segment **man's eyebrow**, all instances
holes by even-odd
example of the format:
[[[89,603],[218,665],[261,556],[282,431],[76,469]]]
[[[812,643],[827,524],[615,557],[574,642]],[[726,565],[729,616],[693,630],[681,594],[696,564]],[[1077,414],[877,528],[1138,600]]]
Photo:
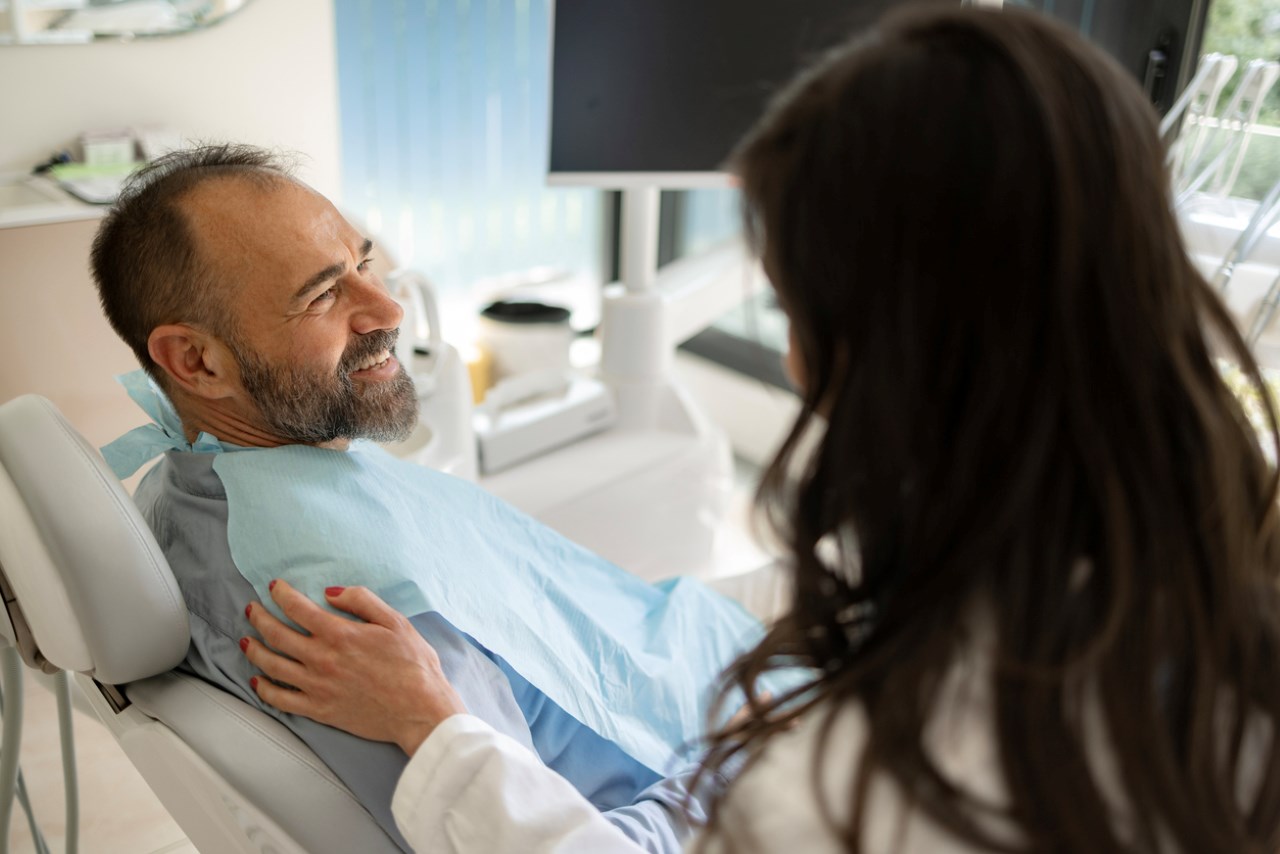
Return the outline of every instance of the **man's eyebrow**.
[[[295,294],[293,299],[296,301],[301,299],[324,283],[341,275],[345,272],[346,266],[344,262],[337,262],[323,269],[309,278]],[[365,238],[361,246],[359,255],[362,259],[368,256],[373,246],[372,240]]]

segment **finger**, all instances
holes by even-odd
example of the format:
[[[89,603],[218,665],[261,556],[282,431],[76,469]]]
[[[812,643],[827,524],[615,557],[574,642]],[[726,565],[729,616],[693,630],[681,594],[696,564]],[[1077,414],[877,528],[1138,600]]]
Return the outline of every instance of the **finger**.
[[[249,623],[258,633],[266,644],[275,650],[294,659],[302,660],[305,655],[307,636],[299,632],[281,621],[260,604],[252,603],[246,610]]]
[[[303,692],[279,686],[273,683],[268,679],[254,676],[251,680],[251,689],[266,703],[285,713],[302,715],[306,716],[311,707],[308,697]]]
[[[354,587],[331,587],[326,589],[326,600],[335,607],[369,622],[388,628],[394,628],[399,624],[402,618],[399,612],[387,604],[368,588],[360,586]]]
[[[283,682],[296,687],[303,687],[308,673],[304,666],[290,658],[278,654],[269,649],[262,643],[250,638],[245,638],[241,640],[242,650],[250,662],[274,681]]]
[[[273,600],[289,619],[312,634],[340,626],[342,619],[326,611],[283,580],[274,580],[269,586],[269,591]]]

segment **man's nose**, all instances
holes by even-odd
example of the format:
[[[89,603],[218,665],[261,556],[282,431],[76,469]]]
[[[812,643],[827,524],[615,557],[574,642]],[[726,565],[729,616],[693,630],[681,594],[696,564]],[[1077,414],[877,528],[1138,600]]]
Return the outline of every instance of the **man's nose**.
[[[393,299],[381,281],[376,279],[372,281],[364,281],[358,285],[360,297],[352,316],[352,331],[362,334],[375,331],[396,328],[400,325],[403,315],[403,309],[397,301]]]

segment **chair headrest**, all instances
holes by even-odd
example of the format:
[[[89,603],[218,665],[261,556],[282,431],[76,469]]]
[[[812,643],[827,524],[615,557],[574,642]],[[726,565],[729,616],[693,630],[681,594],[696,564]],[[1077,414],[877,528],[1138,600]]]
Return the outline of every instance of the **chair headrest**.
[[[122,684],[166,671],[183,660],[190,640],[186,607],[165,558],[129,495],[98,453],[70,425],[47,399],[27,394],[0,405],[0,572],[6,581],[5,598],[19,646],[28,664],[88,673],[104,684]]]

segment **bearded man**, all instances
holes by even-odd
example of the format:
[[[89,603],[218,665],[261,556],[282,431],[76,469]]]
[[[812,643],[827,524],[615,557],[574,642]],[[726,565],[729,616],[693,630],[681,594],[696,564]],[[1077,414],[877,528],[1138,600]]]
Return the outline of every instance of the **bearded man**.
[[[272,154],[245,146],[215,146],[168,154],[135,177],[102,225],[93,247],[92,266],[106,316],[158,387],[153,417],[162,409],[175,417],[166,429],[173,442],[134,496],[156,535],[187,601],[193,638],[183,668],[282,720],[332,768],[395,841],[404,846],[390,813],[391,794],[407,757],[395,745],[365,741],[261,703],[258,676],[241,651],[262,643],[245,618],[265,598],[246,577],[262,543],[243,533],[290,498],[291,470],[257,481],[261,460],[280,465],[336,465],[328,479],[307,481],[292,497],[337,502],[336,514],[318,530],[309,510],[271,522],[267,535],[288,565],[304,574],[331,549],[358,540],[374,552],[397,534],[365,502],[410,500],[394,491],[419,475],[397,468],[382,491],[341,492],[344,462],[355,458],[353,439],[403,439],[415,424],[417,404],[413,383],[393,354],[402,311],[370,268],[372,244],[322,196],[293,178]],[[525,654],[533,633],[503,648],[503,633],[520,621],[459,615],[447,604],[406,615],[429,642],[469,712],[536,752],[628,835],[652,851],[678,851],[699,811],[682,809],[692,762],[673,770],[641,762],[604,734],[612,709],[577,708],[572,715],[545,683],[556,683]],[[532,553],[558,536],[489,498],[483,521],[447,504],[402,520],[401,529],[435,523],[438,535],[404,560],[428,560],[435,546],[478,552],[497,542],[521,571],[489,590],[488,614],[518,610],[529,597],[512,588],[538,569]],[[597,558],[554,542],[557,562],[582,564],[578,578],[595,579]],[[600,690],[622,703],[649,676],[625,673]],[[364,553],[343,553],[341,571],[360,584]],[[465,502],[480,500],[473,484],[432,481]],[[610,576],[588,593],[601,603],[625,580]],[[491,557],[484,566],[468,567],[471,579],[502,570]],[[537,578],[538,590],[550,590],[560,565]],[[554,617],[573,589],[544,606]],[[645,693],[637,702],[657,707],[668,705]],[[579,646],[598,649],[603,635]]]

